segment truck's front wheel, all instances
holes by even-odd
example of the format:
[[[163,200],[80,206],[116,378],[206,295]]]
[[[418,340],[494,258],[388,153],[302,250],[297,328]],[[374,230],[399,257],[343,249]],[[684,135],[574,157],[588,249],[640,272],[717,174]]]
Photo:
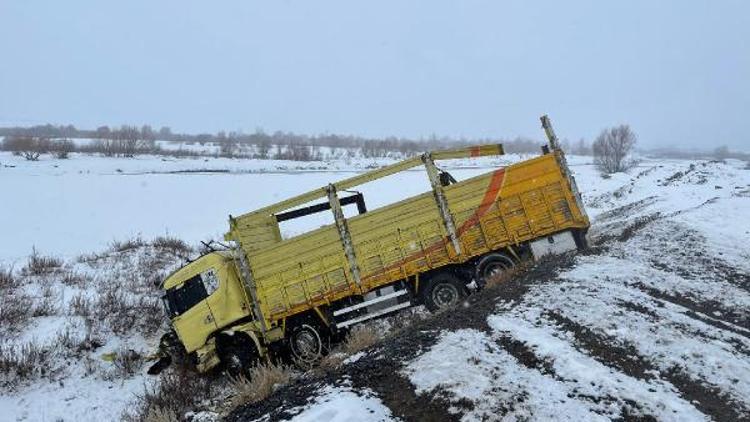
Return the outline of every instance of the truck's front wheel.
[[[431,312],[435,312],[455,306],[465,297],[467,293],[465,285],[454,275],[447,272],[437,274],[430,279],[422,292],[422,299],[424,304]]]
[[[249,339],[244,338],[239,334],[236,335],[223,341],[220,346],[220,357],[225,369],[230,376],[237,377],[243,376],[247,378],[249,369],[256,363],[258,356],[255,347]]]

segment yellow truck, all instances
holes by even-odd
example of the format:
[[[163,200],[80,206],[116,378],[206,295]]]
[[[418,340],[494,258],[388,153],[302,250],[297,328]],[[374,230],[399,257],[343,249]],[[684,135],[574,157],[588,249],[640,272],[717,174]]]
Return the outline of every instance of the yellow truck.
[[[352,325],[422,303],[432,311],[449,310],[473,290],[481,289],[488,279],[512,268],[520,262],[550,253],[583,248],[589,221],[564,156],[546,115],[541,120],[549,141],[539,156],[460,181],[438,168],[434,161],[502,155],[502,145],[484,145],[427,153],[320,188],[243,215],[229,218],[228,249],[205,254],[165,278],[163,301],[173,329],[162,338],[160,369],[172,359],[186,359],[201,372],[221,365],[237,373],[257,359],[288,351],[298,361],[309,362],[319,358],[331,340],[338,338]],[[374,210],[368,210],[362,193],[351,193],[351,188],[416,167],[423,167],[432,190]],[[285,240],[281,235],[278,223],[320,212],[331,212],[334,223]],[[346,218],[342,207],[356,205],[358,215]]]

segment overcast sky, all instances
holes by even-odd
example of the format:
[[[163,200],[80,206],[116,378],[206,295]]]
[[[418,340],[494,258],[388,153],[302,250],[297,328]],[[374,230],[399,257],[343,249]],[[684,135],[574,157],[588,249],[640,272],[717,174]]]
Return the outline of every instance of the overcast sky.
[[[308,133],[334,132],[364,135],[498,137],[530,136],[542,139],[538,116],[549,113],[561,137],[591,139],[605,126],[628,122],[639,135],[641,146],[666,145],[711,148],[724,143],[735,149],[750,149],[750,1],[413,1],[166,1],[62,1],[0,0],[0,125],[50,123],[92,128],[104,124],[150,124],[187,132],[281,130]]]

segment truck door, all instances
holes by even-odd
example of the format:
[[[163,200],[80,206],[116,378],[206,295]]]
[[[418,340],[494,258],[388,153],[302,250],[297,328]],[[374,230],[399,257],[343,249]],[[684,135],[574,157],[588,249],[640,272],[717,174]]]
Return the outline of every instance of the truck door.
[[[165,298],[175,330],[189,353],[203,345],[209,335],[215,331],[217,327],[213,316],[207,302],[208,293],[200,273],[180,285],[168,290]]]
[[[236,275],[231,261],[226,261],[201,273],[202,278],[208,294],[207,304],[210,309],[218,328],[222,328],[241,318],[250,314],[249,306],[245,299],[243,289]]]

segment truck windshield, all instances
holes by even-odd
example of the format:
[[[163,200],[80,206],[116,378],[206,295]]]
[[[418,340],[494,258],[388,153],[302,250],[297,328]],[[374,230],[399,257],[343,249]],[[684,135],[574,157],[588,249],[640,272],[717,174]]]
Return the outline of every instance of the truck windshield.
[[[180,285],[170,289],[166,293],[163,299],[168,313],[171,318],[182,314],[206,298],[208,295],[200,275],[196,275]]]

